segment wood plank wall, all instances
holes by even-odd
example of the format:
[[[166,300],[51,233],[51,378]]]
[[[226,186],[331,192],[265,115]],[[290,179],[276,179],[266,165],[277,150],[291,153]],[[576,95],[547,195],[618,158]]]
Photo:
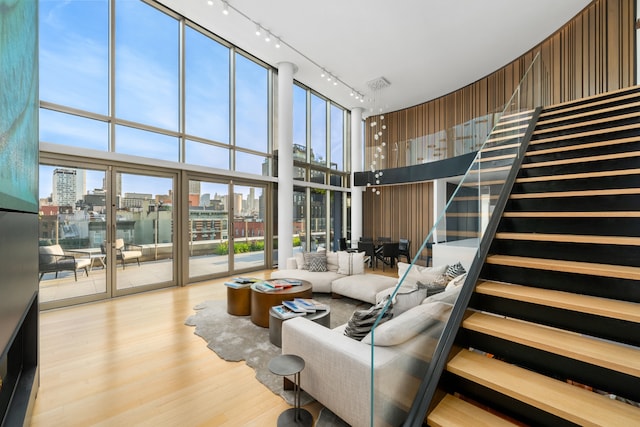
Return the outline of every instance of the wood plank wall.
[[[385,154],[389,166],[402,166],[405,158],[404,141],[437,132],[488,114],[501,111],[538,51],[544,65],[542,78],[549,88],[543,99],[543,105],[552,105],[626,87],[635,85],[635,0],[593,0],[580,14],[543,42],[504,67],[476,82],[449,94],[417,106],[384,115],[388,134]],[[412,250],[414,254],[433,225],[434,220],[432,194],[433,184],[428,182],[403,185],[382,187],[380,196],[365,190],[363,200],[363,235],[375,237],[409,238],[412,242]],[[367,122],[365,138],[365,166],[370,164],[370,153],[375,145]]]

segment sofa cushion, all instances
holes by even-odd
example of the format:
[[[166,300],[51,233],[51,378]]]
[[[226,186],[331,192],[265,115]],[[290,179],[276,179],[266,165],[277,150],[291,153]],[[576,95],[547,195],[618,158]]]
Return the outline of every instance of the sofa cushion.
[[[445,291],[428,297],[421,304],[428,304],[434,302],[444,302],[450,304],[455,304],[457,298],[461,290],[462,286],[456,286]]]
[[[447,265],[431,267],[425,267],[413,265],[409,271],[410,264],[399,262],[398,265],[398,278],[402,279],[406,272],[409,270],[402,284],[405,285],[414,285],[420,282],[424,284],[443,281],[443,277],[448,267]],[[442,283],[446,285],[446,281]]]
[[[339,251],[338,254],[338,273],[348,275],[353,275],[364,274],[364,252],[353,252]]]
[[[372,340],[375,346],[392,346],[401,344],[436,325],[447,320],[452,305],[442,302],[434,302],[432,303],[419,305],[399,315],[395,316],[387,322],[377,325],[373,333],[370,333],[362,339],[362,342],[371,345]]]
[[[305,269],[305,264],[304,253],[300,252],[298,252],[294,254],[294,258],[297,266],[297,269]]]
[[[375,274],[359,274],[357,275],[345,276],[332,282],[332,292],[340,295],[374,304],[376,304],[376,297],[377,293],[392,286],[397,282],[397,278]]]
[[[416,306],[420,305],[427,296],[427,286],[411,285],[404,285],[397,288],[397,292],[395,286],[388,288],[380,292],[376,295],[376,301],[381,301],[386,298],[391,296],[395,292],[393,299],[394,308],[393,306],[394,315],[399,315]]]
[[[467,272],[463,274],[458,276],[450,280],[445,288],[445,290],[449,290],[458,286],[459,286],[463,285],[465,280],[467,276]]]

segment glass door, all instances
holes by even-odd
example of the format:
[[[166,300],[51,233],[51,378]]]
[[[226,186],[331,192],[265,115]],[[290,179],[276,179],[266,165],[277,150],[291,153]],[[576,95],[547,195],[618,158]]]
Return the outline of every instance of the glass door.
[[[106,228],[109,218],[105,185],[107,173],[106,169],[72,167],[61,161],[57,164],[41,164],[39,170],[40,203],[39,208],[39,297],[42,307],[48,308],[100,299],[108,296],[105,255],[101,249],[106,237]]]
[[[234,238],[233,265],[235,271],[240,271],[265,267],[266,217],[267,191],[266,187],[251,185],[239,185],[233,184],[234,204],[233,232]]]
[[[215,275],[223,275],[229,273],[229,248],[234,246],[230,241],[232,237],[229,232],[229,216],[230,212],[229,183],[216,182],[192,178],[189,182],[188,209],[188,221],[189,239],[188,243],[189,261],[189,280],[197,278]]]
[[[119,295],[168,286],[175,284],[174,263],[174,199],[176,179],[174,175],[151,175],[134,171],[115,170],[111,183],[111,208],[112,216],[111,231],[105,250],[108,265],[115,283],[114,295]]]

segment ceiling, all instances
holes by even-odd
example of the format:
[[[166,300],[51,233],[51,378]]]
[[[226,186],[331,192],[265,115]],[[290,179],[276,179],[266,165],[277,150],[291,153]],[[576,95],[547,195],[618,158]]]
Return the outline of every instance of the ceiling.
[[[334,0],[314,1],[288,0],[229,0],[229,14],[224,16],[222,0],[212,0],[212,6],[205,0],[158,0],[163,4],[274,67],[281,62],[293,62],[297,67],[295,79],[347,108],[364,107],[364,117],[373,113],[395,111],[428,101],[470,84],[507,64],[548,37],[588,5],[590,0],[399,0]],[[383,77],[391,84],[384,89],[372,90],[368,83]],[[264,35],[256,36],[256,22],[273,35],[271,43],[265,42]],[[337,86],[321,77],[322,68],[339,79]],[[350,95],[352,89],[366,97],[362,103]],[[282,46],[276,49],[273,41],[277,37],[282,40]]]

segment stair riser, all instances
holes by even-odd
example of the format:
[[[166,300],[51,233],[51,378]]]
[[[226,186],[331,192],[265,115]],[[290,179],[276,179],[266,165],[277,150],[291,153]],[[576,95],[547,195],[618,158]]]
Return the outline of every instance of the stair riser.
[[[548,259],[553,260],[560,260],[586,262],[617,265],[640,267],[640,246],[630,246],[599,244],[535,241],[494,239],[489,252],[494,255],[506,255]]]
[[[631,152],[636,152],[640,151],[640,141],[636,142],[630,142],[607,145],[589,148],[576,145],[576,150],[562,151],[545,154],[531,154],[535,151],[530,151],[528,155],[525,158],[524,163],[528,165],[537,163],[560,160],[569,159],[584,158],[596,156],[612,155],[613,154]]]
[[[628,117],[624,117],[620,115],[613,115],[607,120],[603,122],[590,123],[590,119],[581,121],[583,123],[564,129],[550,130],[541,134],[538,128],[537,126],[531,141],[535,141],[541,139],[570,135],[583,132],[592,132],[613,127],[626,126],[640,123],[640,116],[634,114]],[[549,129],[559,128],[562,126],[554,126]]]
[[[616,116],[638,113],[638,106],[632,104],[637,103],[639,99],[636,99],[631,102],[620,103],[617,105],[607,105],[603,107],[599,106],[598,111],[600,112],[589,114],[588,116],[584,116],[573,118],[566,118],[562,120],[547,124],[541,123],[554,118],[541,118],[536,127],[536,131],[543,130],[552,129],[555,127],[582,123],[585,121],[599,120],[608,118],[615,119]],[[569,117],[591,112],[596,110],[589,110],[587,111],[582,111],[574,112],[564,117]],[[619,106],[620,108],[610,111],[602,111],[602,109],[612,108]],[[558,115],[555,119],[561,118]]]
[[[531,141],[529,150],[533,152],[545,149],[561,147],[578,146],[583,144],[614,140],[626,138],[638,137],[638,126],[636,126],[631,129],[617,130],[612,128],[610,132],[603,132],[592,135],[583,135],[555,140],[545,141],[552,138],[550,135],[539,136],[537,139]]]
[[[469,307],[479,310],[549,326],[559,328],[636,346],[640,346],[640,325],[630,322],[612,318],[536,304],[484,294],[476,293],[472,296]]]
[[[592,173],[606,171],[615,171],[631,169],[636,169],[640,164],[640,157],[636,156],[617,159],[611,159],[592,161],[579,161],[572,163],[558,165],[538,166],[521,169],[518,178],[543,177],[549,176],[582,173]]]
[[[600,190],[609,189],[634,188],[640,188],[640,174],[636,175],[631,175],[604,177],[585,178],[565,180],[536,182],[516,183],[513,188],[512,194],[541,193],[567,191]]]
[[[640,379],[635,377],[580,361],[497,337],[470,330],[462,330],[461,337],[470,347],[493,354],[499,359],[556,378],[569,378],[581,384],[588,384],[600,390],[605,390],[609,393],[636,401],[640,401]]]
[[[613,93],[608,93],[600,96],[587,98],[571,102],[570,107],[584,106],[584,108],[571,110],[571,113],[574,114],[586,111],[591,111],[595,109],[607,108],[612,106],[635,102],[640,98],[640,89],[634,87],[627,90],[617,91]],[[544,114],[540,120],[552,118],[558,116],[564,116],[568,114],[565,110],[569,107],[566,105],[559,105],[557,106],[545,107]],[[636,97],[631,97],[627,99],[619,99],[620,97],[634,93],[639,95]],[[604,101],[609,99],[609,102],[600,104],[595,107],[589,104],[599,101]]]
[[[536,426],[576,427],[576,424],[550,414],[505,395],[494,390],[445,371],[441,382],[445,389],[451,393],[458,392],[478,402],[482,405],[488,406],[494,409],[498,412],[514,418],[525,425]]]
[[[640,218],[636,217],[618,218],[620,217],[609,217],[605,218],[597,217],[580,217],[570,218],[548,217],[528,217],[524,218],[510,217],[503,217],[499,226],[498,232],[541,233],[578,234],[585,235],[618,236],[640,237]]]
[[[483,279],[549,289],[557,290],[620,300],[640,303],[640,287],[637,280],[615,278],[535,269],[488,264],[484,264],[481,274]]]
[[[507,203],[505,211],[512,212],[591,212],[589,211],[598,212],[604,209],[608,211],[622,211],[637,210],[634,207],[640,206],[640,195],[608,195],[604,196],[589,196],[522,199],[510,199]]]

